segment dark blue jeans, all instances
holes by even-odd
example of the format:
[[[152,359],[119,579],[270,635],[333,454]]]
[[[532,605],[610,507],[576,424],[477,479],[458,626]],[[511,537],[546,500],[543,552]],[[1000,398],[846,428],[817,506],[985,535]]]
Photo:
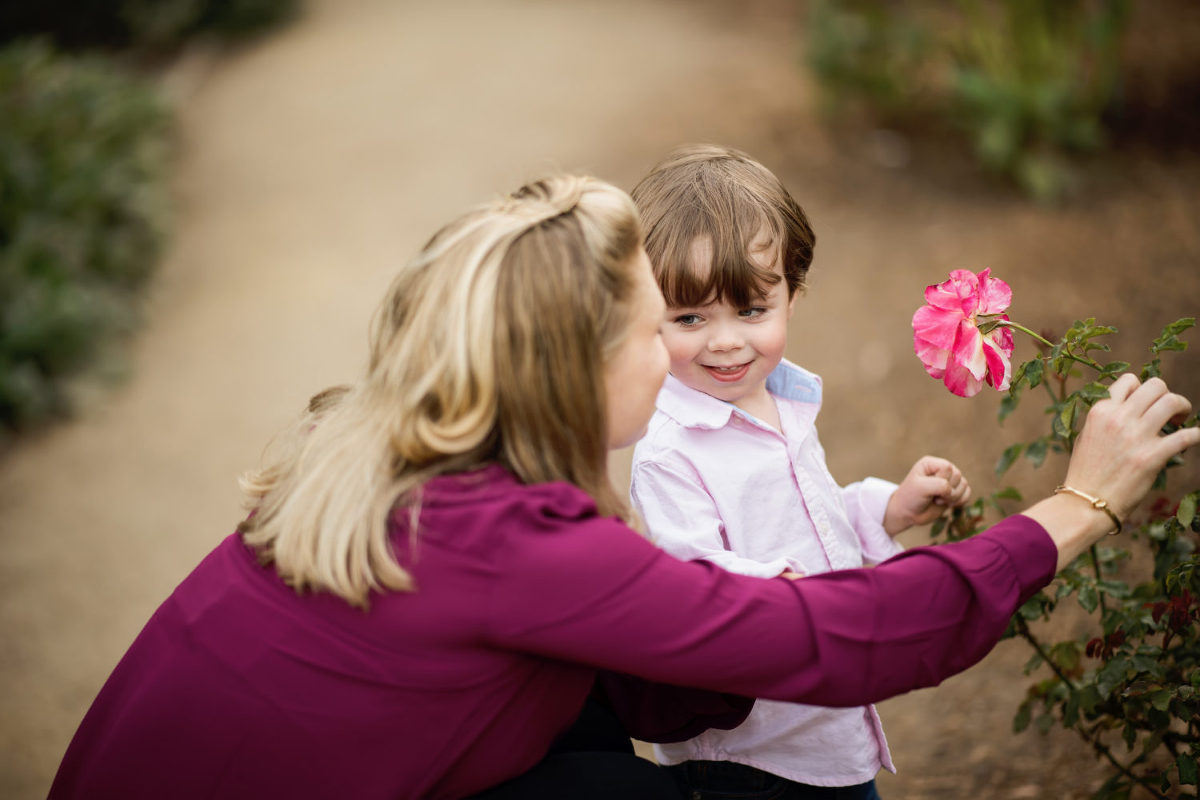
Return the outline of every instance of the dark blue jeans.
[[[702,761],[689,761],[669,768],[685,788],[687,796],[694,800],[881,800],[873,781],[848,787],[823,787],[797,783],[752,767],[732,762]]]
[[[589,699],[573,726],[557,740],[545,759],[524,774],[475,796],[473,800],[686,800],[674,776],[665,769],[636,755],[628,735],[611,710]]]

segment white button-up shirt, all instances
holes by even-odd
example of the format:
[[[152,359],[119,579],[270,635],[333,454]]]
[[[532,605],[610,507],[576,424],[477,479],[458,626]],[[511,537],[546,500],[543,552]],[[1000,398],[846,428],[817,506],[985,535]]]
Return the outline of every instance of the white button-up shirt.
[[[767,578],[788,570],[807,575],[877,563],[902,550],[881,526],[895,484],[872,478],[840,488],[829,473],[814,423],[821,404],[821,379],[785,360],[770,375],[766,384],[778,407],[782,430],[777,430],[728,403],[688,387],[668,375],[645,437],[635,446],[630,493],[653,541],[679,559],[706,559],[732,572]],[[895,771],[875,707],[832,708],[759,700],[747,721],[732,731],[711,730],[687,742],[655,746],[660,763],[675,764],[689,759],[741,762],[798,782],[822,786],[846,786],[870,781],[881,767]],[[763,635],[794,635],[785,630]]]

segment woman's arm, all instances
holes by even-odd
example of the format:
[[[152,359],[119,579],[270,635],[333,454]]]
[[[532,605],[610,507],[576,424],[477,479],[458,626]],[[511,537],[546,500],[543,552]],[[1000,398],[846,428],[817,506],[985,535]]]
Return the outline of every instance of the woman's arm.
[[[493,646],[638,676],[654,681],[751,696],[835,706],[857,706],[938,682],[970,665],[987,653],[1001,635],[1014,609],[1052,577],[1056,555],[1052,542],[1035,522],[1018,516],[967,542],[910,550],[873,569],[827,573],[796,581],[738,576],[703,562],[681,562],[658,550],[615,520],[592,517],[510,538],[502,550],[491,595],[481,600],[489,612],[488,637]]]

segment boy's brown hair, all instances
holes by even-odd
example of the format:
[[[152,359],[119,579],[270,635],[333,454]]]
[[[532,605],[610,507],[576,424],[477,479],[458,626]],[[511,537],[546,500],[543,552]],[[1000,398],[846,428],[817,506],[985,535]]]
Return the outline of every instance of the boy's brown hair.
[[[780,280],[777,274],[763,269],[748,258],[749,247],[765,228],[782,260],[781,268],[790,298],[804,287],[815,244],[815,235],[802,209],[774,174],[739,150],[713,145],[687,145],[674,151],[639,182],[631,194],[638,207],[646,234],[646,249],[667,304],[686,308],[725,300],[738,307],[750,306]],[[711,243],[712,269],[692,263],[693,246],[698,241]]]

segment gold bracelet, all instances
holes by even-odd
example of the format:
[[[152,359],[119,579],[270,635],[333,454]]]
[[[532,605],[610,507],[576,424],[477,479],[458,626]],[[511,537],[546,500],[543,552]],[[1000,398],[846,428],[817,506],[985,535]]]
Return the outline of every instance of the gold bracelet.
[[[1115,513],[1106,501],[1070,486],[1064,484],[1059,486],[1054,490],[1054,494],[1069,493],[1074,495],[1086,501],[1094,508],[1107,514],[1117,527],[1107,535],[1116,535],[1122,532],[1123,528],[1123,523],[1119,516]]]

